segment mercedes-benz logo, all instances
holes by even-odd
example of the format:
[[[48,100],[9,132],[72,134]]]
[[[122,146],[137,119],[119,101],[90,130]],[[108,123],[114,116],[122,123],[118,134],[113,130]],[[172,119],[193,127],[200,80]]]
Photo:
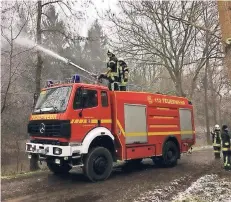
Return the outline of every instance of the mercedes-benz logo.
[[[42,135],[45,131],[45,124],[43,123],[41,123],[39,129],[39,130]]]

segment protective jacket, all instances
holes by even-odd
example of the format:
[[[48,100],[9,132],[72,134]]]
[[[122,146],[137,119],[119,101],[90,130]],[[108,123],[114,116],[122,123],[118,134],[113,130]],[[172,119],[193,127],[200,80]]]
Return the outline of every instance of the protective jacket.
[[[220,130],[214,130],[211,134],[212,136],[213,146],[217,146],[220,147],[221,145],[221,134]]]
[[[221,135],[222,143],[222,150],[224,151],[228,151],[230,148],[230,138],[229,134],[227,130],[223,130]]]
[[[107,64],[107,69],[108,69],[107,73],[107,77],[110,83],[117,82],[119,82],[119,69],[117,63],[118,63],[118,59],[114,56],[110,57],[110,58]]]
[[[119,76],[120,86],[126,86],[128,81],[128,77],[129,69],[126,63],[124,62],[120,65],[119,66]]]

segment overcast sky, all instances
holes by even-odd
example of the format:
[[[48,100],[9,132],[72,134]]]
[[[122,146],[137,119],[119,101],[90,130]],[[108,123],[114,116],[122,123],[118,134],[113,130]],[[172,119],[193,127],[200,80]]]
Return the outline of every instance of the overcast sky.
[[[90,5],[86,10],[86,20],[82,20],[81,25],[80,31],[80,35],[85,36],[87,36],[87,31],[88,29],[91,25],[98,17],[97,10],[100,14],[101,13],[111,8],[114,11],[118,11],[118,8],[116,4],[118,3],[118,0],[93,0],[93,4],[95,5]],[[104,29],[106,29],[106,25],[109,23],[105,21],[100,21],[101,24],[104,25]],[[78,5],[75,6],[78,7]]]

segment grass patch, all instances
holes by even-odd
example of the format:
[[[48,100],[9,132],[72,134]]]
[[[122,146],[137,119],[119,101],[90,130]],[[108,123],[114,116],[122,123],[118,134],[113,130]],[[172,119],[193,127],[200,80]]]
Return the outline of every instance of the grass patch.
[[[198,197],[194,196],[186,196],[186,197],[180,200],[175,200],[172,202],[206,202],[206,201]]]
[[[21,177],[30,176],[40,173],[44,172],[47,170],[45,169],[41,169],[37,171],[25,172],[17,173],[13,173],[9,175],[5,175],[1,176],[1,179],[13,179]]]

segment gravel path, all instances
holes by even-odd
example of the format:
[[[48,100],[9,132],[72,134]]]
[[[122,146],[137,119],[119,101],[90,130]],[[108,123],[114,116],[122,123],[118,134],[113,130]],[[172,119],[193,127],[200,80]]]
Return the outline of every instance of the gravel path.
[[[112,176],[106,181],[98,183],[89,183],[79,170],[75,170],[66,176],[58,177],[49,172],[42,172],[29,176],[25,176],[12,179],[3,179],[1,188],[2,190],[2,201],[27,201],[31,202],[38,201],[69,201],[88,202],[95,201],[99,202],[116,201],[123,202],[148,201],[175,201],[179,200],[184,201],[188,196],[192,198],[201,194],[203,199],[203,193],[199,192],[208,186],[213,187],[223,183],[224,187],[216,194],[210,196],[207,201],[213,200],[215,202],[219,194],[227,194],[225,187],[229,189],[231,178],[231,172],[222,170],[222,165],[220,161],[213,158],[213,151],[210,149],[196,151],[191,154],[184,155],[175,168],[158,168],[153,165],[151,161],[147,160],[143,162],[141,166],[132,169],[122,165],[117,166],[114,170]],[[196,192],[195,187],[203,182],[205,184]],[[226,199],[222,198],[218,201],[225,201]],[[214,180],[214,184],[209,182]]]

